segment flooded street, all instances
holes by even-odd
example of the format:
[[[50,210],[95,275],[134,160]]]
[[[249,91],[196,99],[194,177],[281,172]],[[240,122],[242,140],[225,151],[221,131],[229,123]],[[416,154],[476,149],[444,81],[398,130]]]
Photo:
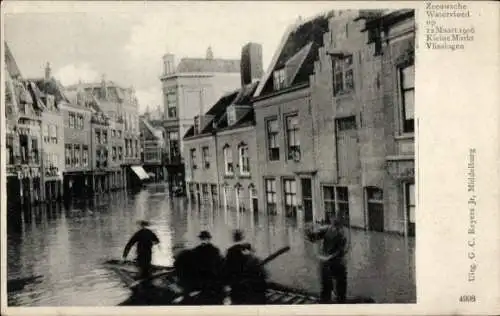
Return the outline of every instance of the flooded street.
[[[248,241],[253,244],[261,258],[289,244],[291,250],[268,264],[267,268],[273,281],[317,292],[320,288],[316,255],[319,246],[305,240],[303,230],[295,224],[277,217],[270,218],[262,214],[237,213],[233,211],[194,206],[183,199],[168,197],[165,187],[159,185],[150,187],[131,196],[125,192],[117,192],[87,201],[75,201],[67,208],[61,205],[46,206],[35,208],[30,212],[20,212],[18,219],[9,219],[8,248],[8,280],[40,276],[37,280],[29,281],[24,288],[9,292],[9,305],[20,306],[109,306],[116,305],[128,297],[129,292],[115,275],[101,267],[105,259],[120,258],[127,240],[137,229],[136,220],[145,218],[152,222],[151,229],[157,233],[161,242],[161,251],[155,250],[153,264],[172,265],[171,249],[174,244],[182,242],[192,247],[197,241],[196,235],[203,229],[211,230],[213,241],[224,253],[231,241],[231,230],[238,226],[245,231]],[[396,235],[350,230],[351,250],[348,256],[348,294],[373,297],[378,303],[407,303],[416,301],[414,255],[414,241]],[[132,251],[129,258],[136,254]]]

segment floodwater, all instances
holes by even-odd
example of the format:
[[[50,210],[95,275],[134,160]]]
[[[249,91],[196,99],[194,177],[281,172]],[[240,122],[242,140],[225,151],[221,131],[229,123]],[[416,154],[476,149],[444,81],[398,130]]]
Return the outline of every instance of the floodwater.
[[[182,198],[169,198],[163,185],[153,185],[135,194],[117,192],[87,201],[73,201],[71,206],[53,205],[34,208],[30,211],[10,210],[15,216],[9,216],[8,249],[8,280],[17,280],[28,278],[22,287],[9,291],[8,302],[9,306],[111,306],[116,305],[128,298],[129,292],[120,282],[117,276],[103,268],[102,264],[104,260],[121,258],[123,249],[128,239],[137,229],[136,220],[145,218],[152,222],[151,229],[156,232],[161,241],[161,248],[154,251],[153,264],[172,265],[172,246],[180,242],[193,247],[197,242],[196,235],[205,228],[212,233],[214,243],[224,252],[230,244],[232,229],[238,227],[243,230],[261,258],[285,246],[290,246],[291,250],[266,265],[271,279],[276,282],[318,293],[320,289],[317,255],[319,246],[304,239],[303,227],[280,217],[269,217],[263,214],[238,213],[234,211],[192,205]],[[416,301],[414,252],[414,240],[386,233],[367,232],[353,229],[347,232],[350,237],[351,248],[348,257],[348,295],[370,297],[378,303],[412,303]],[[136,252],[132,250],[129,255],[131,259]]]

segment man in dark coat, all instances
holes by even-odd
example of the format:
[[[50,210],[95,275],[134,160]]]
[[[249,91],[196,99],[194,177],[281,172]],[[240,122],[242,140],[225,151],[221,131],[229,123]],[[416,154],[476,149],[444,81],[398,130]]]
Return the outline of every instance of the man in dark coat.
[[[139,276],[141,279],[145,279],[151,275],[152,247],[160,242],[156,234],[146,227],[149,226],[149,222],[145,221],[139,221],[140,228],[130,239],[126,245],[123,254],[123,260],[125,260],[131,248],[136,244],[137,255],[136,259],[139,270],[140,271]]]
[[[218,248],[211,243],[211,234],[207,231],[202,231],[198,236],[201,242],[198,246],[193,249],[191,255],[195,265],[194,270],[195,270],[193,278],[197,280],[195,287],[196,289],[201,291],[199,299],[200,305],[207,304],[222,304],[224,298],[223,283],[221,279],[221,268],[223,263],[223,259]]]
[[[331,221],[331,224],[323,228],[316,232],[307,232],[308,239],[314,242],[321,240],[323,241],[322,250],[322,255],[320,256],[321,266],[321,278],[322,286],[320,298],[322,303],[331,303],[331,293],[333,289],[333,279],[335,279],[337,302],[340,303],[345,303],[346,299],[347,283],[347,270],[345,260],[345,256],[347,252],[347,240],[343,232],[342,222],[336,218]]]

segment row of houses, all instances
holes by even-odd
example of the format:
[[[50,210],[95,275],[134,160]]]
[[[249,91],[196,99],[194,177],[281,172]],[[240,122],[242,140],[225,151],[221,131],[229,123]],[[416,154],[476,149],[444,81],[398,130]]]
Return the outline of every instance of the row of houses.
[[[329,12],[290,26],[275,53],[267,72],[259,74],[260,44],[247,44],[242,51],[241,87],[223,96],[203,115],[197,115],[183,138],[183,153],[186,169],[186,188],[189,198],[198,203],[208,203],[242,211],[263,212],[288,218],[301,223],[324,220],[331,216],[338,216],[349,226],[378,231],[387,231],[413,235],[415,228],[415,174],[414,63],[415,24],[413,10],[358,11],[349,10]]]
[[[5,42],[5,61],[6,87],[5,91],[7,192],[9,205],[23,204],[27,205],[44,201],[58,200],[64,195],[70,197],[79,197],[133,186],[148,176],[140,166],[140,139],[138,105],[132,88],[124,88],[104,78],[98,83],[79,83],[65,88],[52,76],[50,65],[46,65],[44,78],[26,78],[22,76],[10,49]]]

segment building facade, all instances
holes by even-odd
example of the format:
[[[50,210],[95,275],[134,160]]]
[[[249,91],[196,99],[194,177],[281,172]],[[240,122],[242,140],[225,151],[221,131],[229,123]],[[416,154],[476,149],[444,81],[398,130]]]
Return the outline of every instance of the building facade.
[[[331,14],[327,14],[305,21],[300,21],[288,28],[273,58],[269,69],[260,82],[254,95],[253,104],[255,111],[257,148],[260,176],[257,182],[257,189],[259,196],[259,208],[271,215],[283,216],[301,223],[312,221],[319,218],[315,212],[318,202],[318,172],[320,167],[315,156],[316,151],[314,139],[315,135],[326,132],[315,128],[313,120],[310,77],[314,71],[314,63],[323,44],[325,35],[328,31]]]
[[[47,62],[44,78],[31,80],[36,84],[39,93],[39,97],[45,105],[45,109],[42,113],[42,161],[43,168],[42,179],[42,198],[46,201],[59,200],[63,194],[63,175],[65,170],[64,151],[64,117],[61,105],[68,103],[61,84],[54,79],[51,75],[50,65]]]
[[[345,225],[369,230],[394,232],[414,235],[415,198],[414,179],[414,18],[411,10],[361,12],[348,10],[334,12],[291,26],[294,32],[286,34],[273,60],[270,69],[258,87],[253,100],[255,110],[260,179],[258,188],[262,208],[271,214],[282,214],[300,221],[321,221],[335,216],[342,219]],[[300,36],[302,31],[309,35]]]
[[[142,117],[139,122],[140,124],[140,145],[141,159],[143,167],[153,181],[158,182],[163,181],[165,173],[163,162],[164,146],[165,142],[163,138],[164,132],[161,128],[156,128],[152,126],[147,117]]]
[[[223,96],[205,113],[201,116],[195,116],[193,124],[184,137],[184,155],[186,163],[186,176],[188,197],[192,201],[202,204],[218,205],[226,209],[233,209],[239,212],[244,211],[258,212],[256,185],[258,178],[258,171],[257,148],[254,112],[251,102],[252,96],[258,84],[258,80],[262,75],[262,49],[260,44],[250,43],[242,48],[240,88]]]
[[[240,66],[239,60],[231,60],[214,58],[212,50],[209,46],[205,58],[182,58],[176,67],[175,62],[174,54],[165,54],[163,58],[164,69],[161,77],[164,105],[163,118],[163,126],[165,130],[166,152],[164,163],[167,167],[168,179],[171,186],[179,186],[184,187],[184,162],[182,158],[183,148],[183,137],[191,125],[195,116],[201,116],[225,93],[238,89],[241,85],[239,80]]]
[[[43,197],[42,192],[42,129],[41,125],[42,119],[42,114],[44,107],[41,100],[36,98],[37,88],[35,83],[24,79],[6,42],[5,45],[5,86],[6,144],[7,155],[6,160],[6,177],[8,201],[8,209],[15,209],[19,204],[28,205],[41,201]]]
[[[67,91],[83,91],[85,97],[91,101],[94,112],[91,116],[92,125],[90,138],[92,147],[91,154],[91,163],[95,179],[94,186],[100,192],[124,188],[130,188],[140,186],[143,180],[147,178],[144,171],[140,165],[140,138],[138,104],[133,88],[125,88],[112,81],[107,80],[103,75],[101,82],[91,83],[81,83],[67,87]]]

